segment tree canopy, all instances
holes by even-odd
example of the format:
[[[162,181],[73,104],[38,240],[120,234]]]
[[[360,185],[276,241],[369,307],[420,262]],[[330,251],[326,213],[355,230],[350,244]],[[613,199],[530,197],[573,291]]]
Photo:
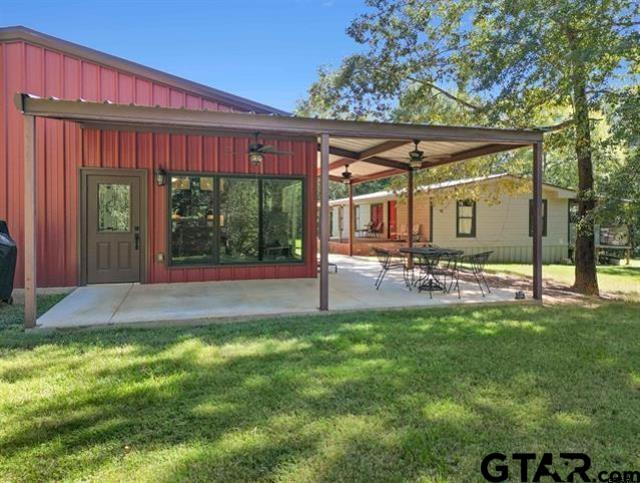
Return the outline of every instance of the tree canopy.
[[[600,190],[613,188],[615,178],[623,179],[638,151],[640,109],[638,80],[640,76],[640,5],[634,0],[368,0],[366,11],[356,18],[346,32],[364,47],[363,52],[346,57],[337,69],[321,68],[317,82],[310,87],[308,97],[299,104],[299,113],[310,115],[346,118],[510,127],[537,127],[547,131],[546,146],[545,180],[577,188],[582,231],[578,234],[576,288],[586,293],[597,293],[593,252],[593,225],[598,212],[596,200]],[[421,171],[418,182],[503,171],[526,174],[530,164],[530,152],[511,154]],[[624,198],[631,192],[622,190],[616,197]]]

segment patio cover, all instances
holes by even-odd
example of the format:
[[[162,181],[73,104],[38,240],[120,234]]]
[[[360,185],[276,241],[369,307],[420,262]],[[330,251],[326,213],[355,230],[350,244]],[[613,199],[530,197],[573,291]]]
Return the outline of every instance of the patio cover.
[[[263,114],[182,109],[119,104],[37,97],[29,94],[17,93],[14,99],[17,109],[24,114],[25,198],[25,327],[34,327],[36,318],[36,251],[35,116],[77,122],[81,127],[93,129],[202,135],[248,135],[258,132],[265,137],[308,140],[318,142],[318,163],[321,182],[320,251],[320,310],[328,310],[329,180],[343,181],[341,174],[347,164],[352,175],[351,184],[407,173],[409,192],[413,191],[413,171],[407,158],[414,139],[420,140],[419,149],[425,151],[426,159],[419,170],[485,155],[531,146],[534,150],[533,190],[534,208],[534,298],[542,299],[541,269],[542,225],[541,221],[542,153],[543,131],[351,121],[267,115]]]

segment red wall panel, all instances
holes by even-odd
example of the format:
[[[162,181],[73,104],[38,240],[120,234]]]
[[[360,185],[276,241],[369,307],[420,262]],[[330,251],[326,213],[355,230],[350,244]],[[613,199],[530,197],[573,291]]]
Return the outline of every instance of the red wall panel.
[[[146,169],[148,192],[148,228],[147,278],[151,283],[259,278],[316,277],[316,143],[311,141],[271,141],[280,149],[294,152],[294,156],[265,160],[262,167],[253,167],[242,153],[247,150],[248,138],[214,137],[82,130],[74,123],[39,119],[37,123],[38,225],[38,286],[72,286],[77,284],[78,258],[79,168],[84,167]],[[305,246],[306,263],[298,265],[249,266],[194,268],[170,268],[156,261],[156,253],[167,253],[167,188],[155,186],[153,172],[159,167],[176,171],[180,170],[212,172],[299,175],[306,176],[307,218]],[[21,247],[23,242],[23,152],[22,117],[13,104],[13,96],[17,91],[73,99],[79,98],[128,104],[231,111],[233,107],[126,72],[24,42],[0,42],[0,114],[3,122],[0,131],[0,218],[8,221],[12,235]],[[23,258],[19,250],[16,286],[23,286]]]

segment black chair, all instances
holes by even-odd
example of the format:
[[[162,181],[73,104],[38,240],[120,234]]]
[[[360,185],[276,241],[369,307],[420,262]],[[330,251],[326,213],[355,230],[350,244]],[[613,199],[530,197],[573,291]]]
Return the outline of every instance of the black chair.
[[[489,285],[485,277],[485,266],[493,251],[489,251],[470,255],[464,255],[461,260],[462,263],[459,268],[459,271],[465,273],[469,273],[473,275],[482,293],[483,298],[485,295],[483,284],[489,294],[491,291]]]
[[[432,269],[433,274],[442,286],[445,292],[449,293],[456,288],[459,300],[461,298],[461,294],[459,282],[460,263],[462,259],[462,255],[458,253],[451,253],[440,257],[438,265]]]
[[[431,299],[433,291],[444,291],[444,287],[438,277],[438,268],[442,254],[438,253],[434,253],[427,255],[414,255],[414,267],[419,272],[415,282],[419,292],[428,291]]]
[[[375,247],[372,248],[380,264],[381,268],[375,282],[376,291],[377,289],[378,291],[384,278],[389,270],[402,268],[403,272],[403,278],[405,282],[405,285],[411,289],[411,285],[408,281],[408,271],[409,271],[407,258],[404,254],[397,252],[397,253],[387,250]]]

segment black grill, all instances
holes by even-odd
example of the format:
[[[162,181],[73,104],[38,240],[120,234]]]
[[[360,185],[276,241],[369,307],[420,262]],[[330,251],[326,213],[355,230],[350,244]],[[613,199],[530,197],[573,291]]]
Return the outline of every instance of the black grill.
[[[0,219],[0,301],[11,304],[13,301],[12,295],[15,271],[17,255],[17,248],[16,244],[9,234],[7,223]]]

